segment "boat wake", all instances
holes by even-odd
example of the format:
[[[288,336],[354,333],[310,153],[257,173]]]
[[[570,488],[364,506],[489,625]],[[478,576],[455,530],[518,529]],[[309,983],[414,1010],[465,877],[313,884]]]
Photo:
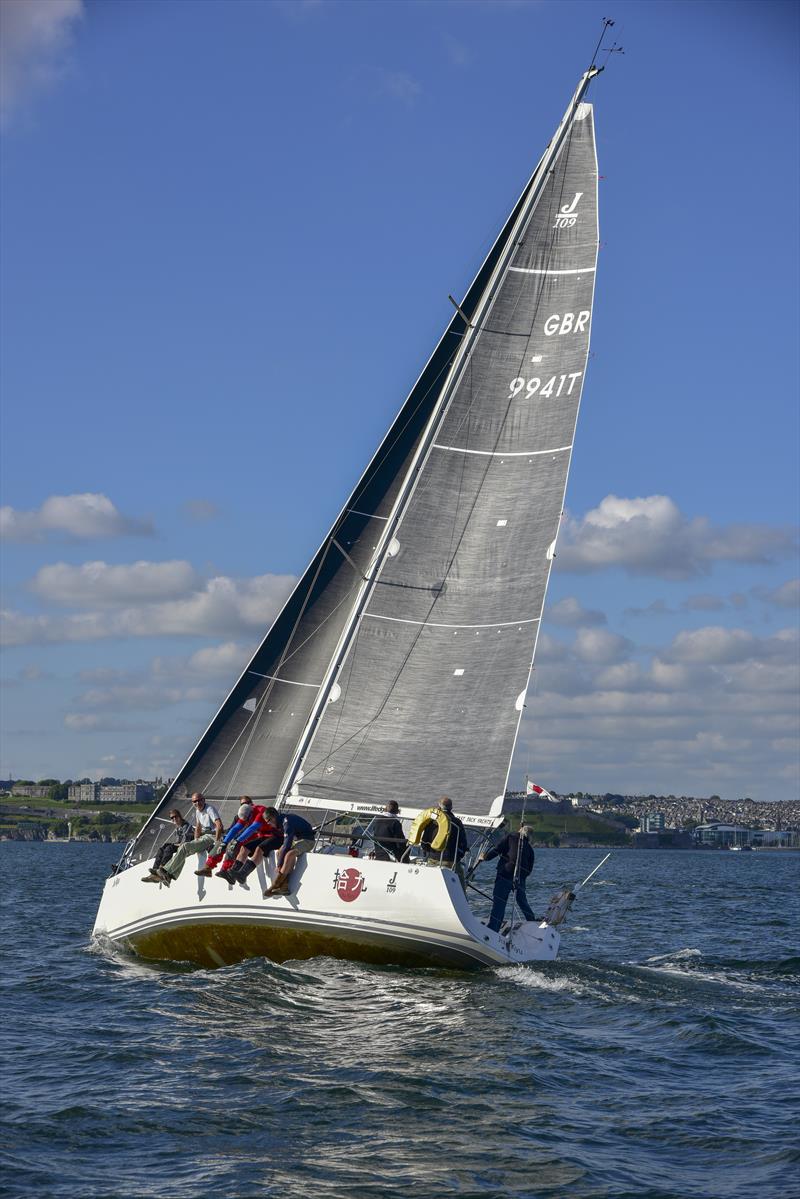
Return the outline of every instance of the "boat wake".
[[[103,958],[109,963],[126,971],[141,976],[150,976],[154,974],[187,973],[197,969],[192,963],[177,961],[155,961],[140,957],[103,933],[94,933],[84,948],[85,953]]]
[[[533,969],[525,964],[497,967],[493,972],[497,979],[519,986],[545,992],[568,994],[577,998],[585,997],[591,994],[591,989],[574,977],[574,967],[566,967],[562,965],[555,965]]]
[[[681,1006],[688,1001],[696,1003],[704,990],[712,997],[720,988],[740,996],[743,1002],[768,994],[779,1004],[796,1000],[800,982],[800,957],[772,960],[709,959],[697,948],[685,947],[667,954],[655,955],[642,962],[631,961],[620,963],[597,960],[564,961],[546,964],[532,963],[497,968],[492,972],[496,981],[541,992],[606,1004]]]

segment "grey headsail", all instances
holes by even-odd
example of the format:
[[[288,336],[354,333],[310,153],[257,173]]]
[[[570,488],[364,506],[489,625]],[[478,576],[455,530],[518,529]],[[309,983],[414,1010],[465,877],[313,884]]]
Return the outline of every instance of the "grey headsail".
[[[587,355],[597,242],[597,176],[591,107],[580,100],[596,69],[585,74],[559,128],[442,338],[358,485],[258,649],[137,840],[133,857],[148,857],[164,828],[163,813],[180,796],[198,789],[223,807],[228,820],[240,794],[278,801],[290,790],[325,799],[377,800],[391,795],[414,807],[448,791],[461,811],[484,814],[504,788],[532,660],[562,505]]]

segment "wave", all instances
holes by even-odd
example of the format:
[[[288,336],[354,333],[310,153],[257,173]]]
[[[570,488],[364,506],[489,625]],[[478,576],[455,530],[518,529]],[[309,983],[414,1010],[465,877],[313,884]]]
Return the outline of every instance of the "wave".
[[[642,963],[631,962],[627,964],[639,969],[681,977],[702,983],[709,983],[734,988],[741,991],[762,991],[773,988],[776,977],[785,980],[800,978],[800,957],[773,959],[708,958],[697,948],[685,947],[665,954],[651,956]]]

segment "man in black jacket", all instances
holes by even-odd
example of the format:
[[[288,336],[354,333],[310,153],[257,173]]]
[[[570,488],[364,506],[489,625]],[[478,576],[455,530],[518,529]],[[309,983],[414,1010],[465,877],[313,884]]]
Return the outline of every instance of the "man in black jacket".
[[[443,854],[443,865],[452,865],[461,875],[460,864],[468,849],[468,840],[464,826],[460,819],[454,814],[452,800],[444,795],[440,800],[438,806],[447,814],[450,824],[450,831],[447,844]]]
[[[468,839],[463,823],[453,812],[452,799],[443,795],[439,800],[437,806],[446,816],[449,827],[447,843],[437,854],[431,850],[431,842],[436,838],[437,826],[433,821],[424,829],[420,841],[421,847],[434,864],[455,870],[466,892],[466,881],[462,864],[462,860],[468,850]]]
[[[517,905],[526,920],[534,921],[535,917],[526,897],[526,881],[534,866],[535,854],[528,841],[529,827],[522,826],[517,834],[509,834],[496,846],[480,857],[480,862],[499,857],[493,893],[493,904],[488,925],[489,929],[499,932],[504,918],[507,902],[512,890],[514,890]]]
[[[192,839],[193,833],[193,827],[184,818],[179,809],[172,809],[169,813],[169,818],[173,821],[175,837],[174,841],[169,841],[162,845],[157,852],[149,874],[143,877],[141,881],[151,883],[158,883],[162,881],[158,873],[158,869],[166,864],[177,851],[179,847]]]
[[[374,855],[376,859],[387,861],[393,858],[399,861],[406,847],[406,841],[399,818],[399,805],[395,800],[389,800],[385,809],[386,815],[375,818],[371,826],[370,831],[374,844]]]

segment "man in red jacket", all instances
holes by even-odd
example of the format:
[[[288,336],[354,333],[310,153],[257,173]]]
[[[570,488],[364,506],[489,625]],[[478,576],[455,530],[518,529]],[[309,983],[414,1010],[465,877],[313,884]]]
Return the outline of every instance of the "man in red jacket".
[[[263,857],[282,845],[284,836],[275,808],[266,808],[258,804],[254,809],[252,821],[237,836],[231,844],[239,846],[237,855],[227,870],[218,872],[216,877],[224,877],[231,885],[235,882],[246,888],[246,879],[256,868]]]

